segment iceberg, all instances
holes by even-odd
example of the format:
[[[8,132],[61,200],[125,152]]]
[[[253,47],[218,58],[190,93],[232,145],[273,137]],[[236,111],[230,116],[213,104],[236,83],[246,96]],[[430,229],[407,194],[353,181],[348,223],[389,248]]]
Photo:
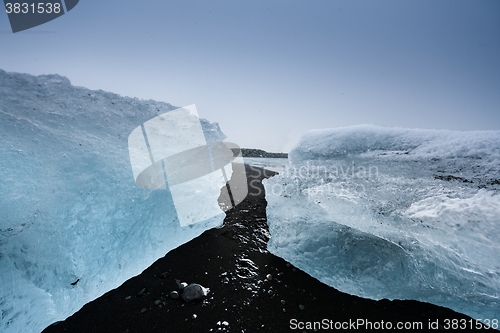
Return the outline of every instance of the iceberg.
[[[413,299],[447,307],[477,319],[491,320],[500,317],[500,166],[500,131],[460,131],[387,128],[370,125],[309,131],[305,134],[289,155],[289,165],[278,175],[264,181],[266,192],[268,222],[271,236],[268,246],[269,251],[287,260],[321,281],[341,291],[371,299]]]
[[[136,185],[130,153],[129,136],[136,128],[176,109],[170,104],[129,98],[102,91],[94,91],[71,85],[68,79],[57,75],[34,76],[0,71],[0,238],[0,332],[37,332],[54,322],[67,318],[87,303],[138,274],[170,250],[201,234],[205,229],[221,225],[225,214],[220,208],[217,213],[203,214],[181,225],[174,201],[183,203],[184,212],[189,205],[189,188],[178,189],[174,200],[171,191],[163,190],[156,191]],[[200,119],[197,126],[203,133],[196,138],[206,144],[221,142],[225,137],[217,124]],[[220,178],[196,183],[198,192],[208,191],[221,193]],[[183,136],[183,125],[193,125],[179,121],[170,131],[178,130],[174,136]],[[198,202],[197,209],[205,204]]]

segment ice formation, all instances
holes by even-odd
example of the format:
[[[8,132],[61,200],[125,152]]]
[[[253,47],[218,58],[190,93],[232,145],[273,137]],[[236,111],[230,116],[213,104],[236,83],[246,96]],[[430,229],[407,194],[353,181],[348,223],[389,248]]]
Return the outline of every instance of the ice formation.
[[[120,285],[127,279],[140,273],[153,262],[170,250],[200,234],[206,229],[221,224],[224,215],[223,210],[215,217],[181,227],[177,218],[172,198],[168,191],[154,191],[136,186],[129,156],[128,136],[137,126],[175,108],[168,104],[122,97],[115,94],[72,86],[66,78],[55,75],[33,76],[0,71],[0,312],[0,332],[38,332],[55,321],[64,319],[83,306],[87,302]],[[201,123],[206,142],[222,141],[224,136],[217,125],[202,119]]]
[[[286,259],[320,280],[344,292],[374,299],[414,299],[448,307],[475,318],[492,319],[500,317],[500,131],[473,131],[469,132],[388,128],[367,125],[307,132],[289,155],[290,164],[280,175],[264,181],[266,192],[268,221],[271,235],[268,248],[271,252]]]

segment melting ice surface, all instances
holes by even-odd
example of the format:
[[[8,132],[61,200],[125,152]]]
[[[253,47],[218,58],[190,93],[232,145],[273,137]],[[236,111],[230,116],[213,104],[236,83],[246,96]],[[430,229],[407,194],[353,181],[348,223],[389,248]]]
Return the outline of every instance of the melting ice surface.
[[[66,78],[55,75],[33,76],[0,71],[0,332],[38,332],[55,321],[64,319],[92,300],[141,272],[153,262],[170,250],[202,233],[205,229],[222,224],[223,212],[211,219],[181,228],[168,191],[153,191],[137,187],[134,181],[127,143],[128,136],[136,127],[158,115],[174,109],[170,104],[121,97],[114,94],[72,86]],[[200,120],[207,142],[219,141],[225,138],[217,125]]]
[[[374,299],[414,299],[448,307],[475,318],[499,319],[500,312],[500,131],[465,132],[387,128],[364,125],[352,127],[307,132],[289,155],[290,164],[280,175],[264,181],[266,192],[268,221],[271,235],[268,248],[271,252],[286,259],[325,283],[347,293]]]

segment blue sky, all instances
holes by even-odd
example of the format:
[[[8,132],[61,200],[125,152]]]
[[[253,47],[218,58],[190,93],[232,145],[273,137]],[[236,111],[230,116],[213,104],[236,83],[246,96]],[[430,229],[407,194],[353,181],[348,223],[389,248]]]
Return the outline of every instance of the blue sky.
[[[376,1],[293,0],[281,1],[166,1],[82,0],[72,11],[53,21],[23,32],[12,34],[6,14],[0,12],[0,69],[37,75],[55,73],[68,77],[74,85],[103,90],[134,97],[164,101],[177,106],[196,104],[200,116],[219,123],[229,140],[243,147],[261,148],[271,151],[289,151],[303,132],[311,129],[366,124],[403,127],[469,130],[500,129],[500,1],[444,1]]]

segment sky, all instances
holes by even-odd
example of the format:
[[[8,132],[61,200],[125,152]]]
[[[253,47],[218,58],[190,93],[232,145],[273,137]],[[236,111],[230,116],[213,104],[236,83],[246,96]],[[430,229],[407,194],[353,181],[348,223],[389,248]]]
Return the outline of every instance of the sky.
[[[82,0],[70,12],[50,22],[22,32],[12,33],[6,12],[0,12],[0,68],[7,71],[34,74],[58,74],[68,77],[73,85],[113,92],[125,96],[163,101],[179,107],[196,104],[200,117],[219,123],[228,140],[246,148],[259,148],[274,152],[288,152],[298,141],[303,132],[313,129],[368,124],[396,127],[462,130],[500,130],[500,0],[416,0],[412,1],[384,0],[349,1],[331,0],[262,0],[168,1]]]

